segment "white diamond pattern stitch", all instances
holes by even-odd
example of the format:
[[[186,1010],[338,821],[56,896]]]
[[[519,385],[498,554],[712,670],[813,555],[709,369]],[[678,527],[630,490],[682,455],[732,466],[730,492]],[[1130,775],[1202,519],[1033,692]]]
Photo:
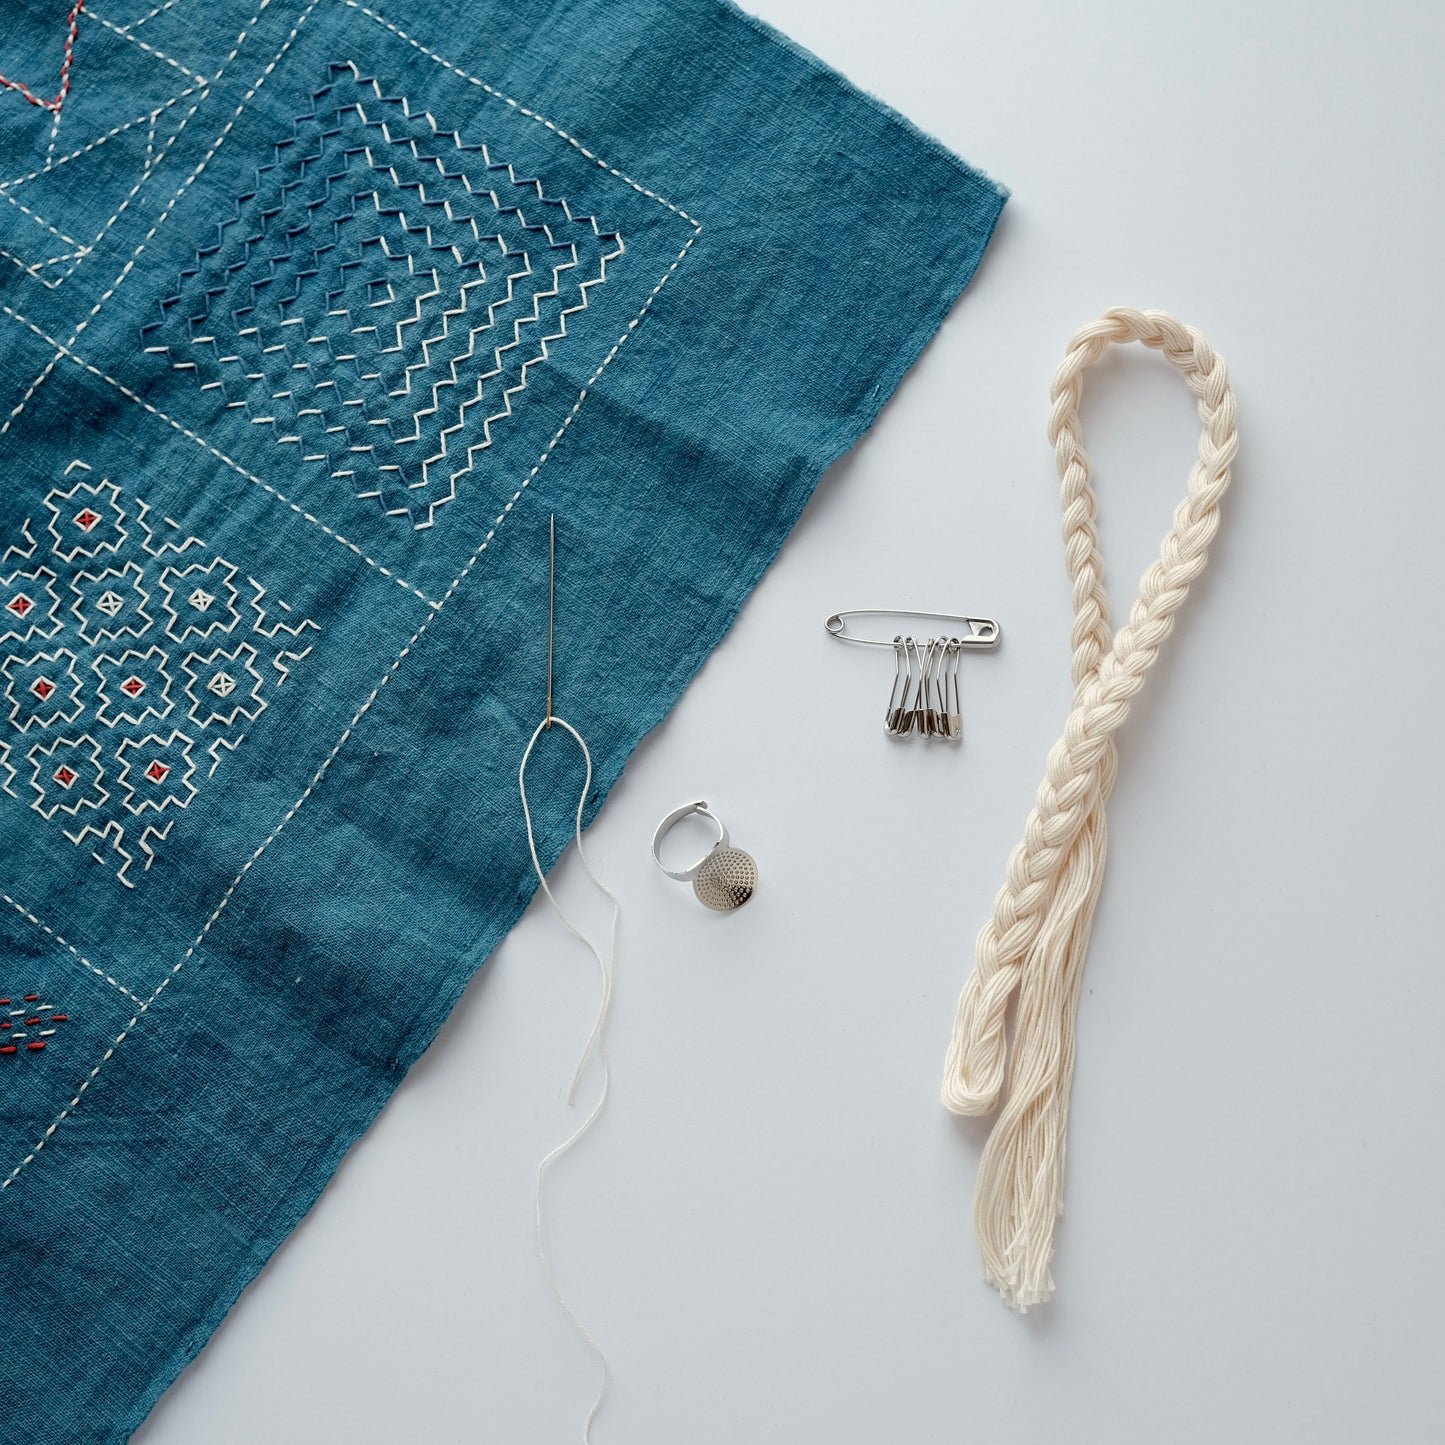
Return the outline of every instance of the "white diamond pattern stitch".
[[[276,690],[310,654],[317,623],[296,613],[232,562],[78,460],[43,501],[43,516],[26,521],[0,560],[0,615],[0,792],[57,828],[131,889],[159,858],[158,848],[267,708]]]

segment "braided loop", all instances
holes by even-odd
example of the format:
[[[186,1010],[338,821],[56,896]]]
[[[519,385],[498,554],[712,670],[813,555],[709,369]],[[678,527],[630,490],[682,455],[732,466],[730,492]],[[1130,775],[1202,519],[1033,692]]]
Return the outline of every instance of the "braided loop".
[[[976,965],[960,997],[942,1092],[943,1103],[959,1114],[985,1114],[998,1106],[1008,1072],[1008,1102],[991,1132],[981,1165],[975,1220],[987,1277],[1019,1308],[1049,1297],[1053,1223],[1061,1204],[1065,1128],[1074,1057],[1074,1022],[1088,938],[1103,872],[1107,841],[1105,810],[1118,768],[1114,737],[1168,635],[1191,584],[1204,570],[1237,447],[1235,404],[1225,366],[1202,335],[1163,312],[1116,308],[1075,334],[1053,382],[1048,433],[1060,478],[1066,559],[1073,586],[1073,703],[1063,734],[1052,748],[1023,837],[1008,860],[1005,882],[977,942]],[[1083,372],[1113,344],[1136,341],[1162,352],[1196,393],[1203,426],[1196,463],[1159,555],[1144,574],[1127,623],[1113,636],[1098,539],[1096,501],[1079,419]],[[1005,1016],[1016,989],[1019,1000],[1010,1052]]]

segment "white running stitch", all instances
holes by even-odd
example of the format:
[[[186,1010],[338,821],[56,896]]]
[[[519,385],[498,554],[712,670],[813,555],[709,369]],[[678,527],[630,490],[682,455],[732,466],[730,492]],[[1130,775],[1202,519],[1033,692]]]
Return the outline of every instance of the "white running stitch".
[[[32,1149],[0,1184],[0,1192],[10,1187],[24,1170],[40,1153],[64,1121],[79,1104],[83,1095],[143,1015],[184,967],[204,940],[250,869],[309,798],[382,689],[391,679],[420,640],[432,621],[472,570],[525,490],[529,488],[567,431],[596,382],[646,316],[669,279],[674,275],[702,233],[702,225],[685,212],[598,159],[549,122],[543,122],[579,148],[599,165],[688,221],[694,229],[666,271],[647,296],[639,310],[585,383],[572,407],[527,476],[494,521],[491,528],[438,602],[431,605],[435,610],[425,618],[355,714],[296,802],[286,812],[273,830],[244,863],[190,946],[144,1002],[88,1074],[71,1100],[52,1122]],[[310,0],[306,10],[286,43],[288,47],[301,23],[320,0]],[[364,11],[389,29],[395,29],[372,12]],[[284,52],[284,46],[268,69],[267,74]],[[98,370],[82,362],[89,369],[103,376]],[[342,0],[350,6],[355,0]]]
[[[447,60],[357,0],[341,0],[347,7],[356,9],[446,69],[517,110],[521,114],[539,123],[557,135],[598,166],[681,217],[695,227],[695,235],[701,228],[699,223],[684,210],[600,158],[574,137],[553,122]]]
[[[436,612],[426,617],[351,720],[294,805],[290,807],[275,828],[246,861],[188,949],[138,1009],[82,1083],[78,1091],[29,1152],[0,1184],[0,1192],[9,1187],[38,1155],[133,1028],[194,954],[251,868],[312,794],[331,764],[380,693],[424,635]],[[670,277],[674,274],[701,232],[700,226],[695,230],[635,316],[582,388],[574,405],[523,482],[495,520],[491,528],[436,606],[438,613],[472,569],[512,509],[554,451],[600,375],[639,324]]]
[[[155,6],[151,11],[137,19],[120,27],[123,31],[130,32],[173,7],[179,0],[163,0],[163,2]]]
[[[200,436],[140,396],[128,387],[56,340],[27,318],[4,303],[0,303],[0,309],[57,350],[56,354],[0,431],[1,435],[22,408],[25,402],[62,356],[100,379],[112,385],[125,396],[193,441],[248,480],[256,484],[381,573],[434,609],[440,605],[418,589],[366,554],[356,545],[304,510],[280,491],[221,452]]]
[[[87,153],[106,141],[147,121],[147,158],[138,178],[90,243],[70,242],[78,248],[73,254],[52,257],[33,264],[1,247],[0,254],[50,289],[60,286],[105,237],[161,162],[209,92],[207,82],[157,49],[130,35],[104,18],[88,10],[82,12],[82,18],[92,18],[156,58],[179,69],[195,83],[185,88],[148,113],[117,126],[78,150],[55,161],[53,153],[58,132],[58,114],[44,166],[39,170],[0,184],[0,193],[32,218],[51,229],[48,222],[8,195],[9,189],[29,181]],[[157,153],[153,150],[157,118],[169,107],[194,94],[194,102]],[[72,263],[58,276],[48,278],[41,274],[43,268],[68,260]]]
[[[25,322],[34,331],[57,347],[56,351],[41,372],[30,384],[20,400],[12,409],[4,423],[0,425],[0,437],[5,434],[24,409],[36,391],[51,374],[57,361],[65,354],[52,339],[48,337],[30,322]],[[3,309],[18,320],[24,320],[7,306]]]
[[[65,343],[59,342],[8,306],[0,304],[0,309],[25,325],[57,350],[0,427],[2,436],[22,412],[37,389],[48,378],[60,356],[68,357],[186,435],[247,479],[255,483],[385,575],[435,608],[432,600],[274,488],[128,388],[70,350],[76,340],[128,276],[144,250],[184,194],[220,148],[252,98],[290,48],[319,0],[310,0],[282,44],[244,96],[232,116],[193,171],[181,183],[119,273]],[[238,35],[235,45],[211,78],[212,85],[220,79],[271,0],[261,0],[256,11]]]
[[[0,182],[0,192],[6,193],[48,174],[90,153],[114,138],[143,124],[154,125],[156,120],[163,112],[183,99],[206,89],[203,82],[198,86],[187,86],[152,109],[116,126],[85,144],[57,158],[48,159],[42,167]],[[78,241],[71,244],[81,245]]]
[[[274,71],[276,66],[288,51],[319,0],[309,0],[283,43],[241,100],[232,116],[205,154],[167,202],[114,281],[99,298],[65,344],[72,345],[133,270],[141,254],[188,189],[222,146],[252,98]],[[255,13],[240,33],[234,46],[210,80],[210,84],[216,84],[239,52],[247,36],[272,0],[260,0]]]
[[[30,208],[26,206],[5,191],[5,185],[0,184],[0,193],[9,204],[30,218],[33,222],[54,235],[66,244],[76,248],[83,248],[82,243],[66,234],[46,221]],[[67,259],[67,257],[56,257],[51,260]],[[51,264],[48,261],[42,264]]]
[[[72,344],[128,275],[146,246],[189,186],[203,170],[227,136],[247,104],[292,44],[301,27],[319,0],[310,0],[305,9],[261,76],[243,98],[234,115],[191,173],[168,201],[119,274],[77,327],[65,345]],[[0,429],[1,436],[18,417],[39,386],[48,378],[63,351],[59,343],[47,337],[57,349],[57,353],[30,385]],[[211,78],[209,85],[217,83],[237,54],[271,0],[260,0],[257,9],[238,35],[235,44]],[[188,121],[204,98],[203,93],[187,115]],[[184,120],[166,146],[171,143],[184,127]],[[130,194],[135,194],[142,182],[138,182]],[[33,324],[31,329],[44,336]],[[129,203],[130,195],[121,207]]]
[[[49,165],[55,151],[58,141],[58,136],[64,107],[55,111],[52,123],[47,148],[45,165]]]
[[[130,27],[117,25],[99,12],[92,5],[81,13],[89,16],[117,35],[180,71],[193,81],[200,82],[204,79],[173,58],[130,33]]]
[[[102,969],[96,966],[61,935],[42,922],[30,911],[7,894],[0,892],[0,899],[18,911],[25,919],[48,935],[67,950],[87,969],[102,979],[138,1005],[141,1001],[139,997]]]

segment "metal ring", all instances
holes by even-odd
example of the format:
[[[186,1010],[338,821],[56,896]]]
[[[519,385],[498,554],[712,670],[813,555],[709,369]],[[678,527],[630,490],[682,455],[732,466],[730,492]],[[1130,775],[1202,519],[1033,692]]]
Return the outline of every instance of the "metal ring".
[[[652,839],[652,858],[659,868],[667,877],[679,881],[693,881],[701,868],[714,853],[729,846],[729,834],[724,824],[710,809],[705,801],[700,800],[682,806],[672,811],[659,824]],[[671,870],[663,864],[659,855],[659,848],[662,840],[677,823],[692,815],[702,816],[708,819],[718,828],[719,838],[696,863],[684,870]]]

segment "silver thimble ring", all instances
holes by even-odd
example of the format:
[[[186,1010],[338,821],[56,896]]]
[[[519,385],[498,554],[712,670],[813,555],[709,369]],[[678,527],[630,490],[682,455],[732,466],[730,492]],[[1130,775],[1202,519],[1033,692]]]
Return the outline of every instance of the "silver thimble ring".
[[[716,912],[731,912],[741,907],[751,899],[758,883],[758,868],[751,855],[732,846],[726,827],[703,800],[676,808],[662,820],[655,831],[652,844],[652,856],[659,869],[670,879],[692,883],[695,896],[709,909]],[[677,823],[694,814],[707,818],[718,829],[718,838],[703,857],[690,867],[679,870],[670,869],[663,864],[658,852],[662,840]]]
[[[728,848],[730,841],[728,829],[704,801],[699,800],[682,806],[672,811],[659,824],[652,839],[652,856],[659,869],[668,877],[677,881],[690,882],[694,880],[709,857],[720,848]],[[718,829],[718,838],[703,857],[690,867],[680,870],[670,869],[663,864],[659,854],[660,845],[669,831],[684,819],[694,815],[706,817]]]

